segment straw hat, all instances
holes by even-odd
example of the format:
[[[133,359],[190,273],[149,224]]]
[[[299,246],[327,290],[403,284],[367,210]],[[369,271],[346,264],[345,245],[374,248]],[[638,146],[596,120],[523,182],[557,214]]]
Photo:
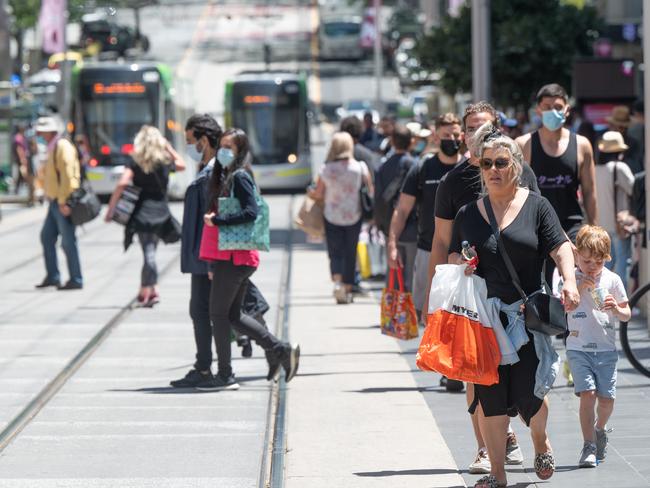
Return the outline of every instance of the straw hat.
[[[622,105],[613,108],[610,116],[606,118],[607,122],[615,126],[622,127],[626,127],[630,124],[631,120],[630,110],[629,107]]]
[[[598,143],[598,148],[600,152],[607,153],[619,153],[627,150],[629,146],[625,144],[623,137],[621,133],[617,131],[608,131],[603,134],[602,139]]]

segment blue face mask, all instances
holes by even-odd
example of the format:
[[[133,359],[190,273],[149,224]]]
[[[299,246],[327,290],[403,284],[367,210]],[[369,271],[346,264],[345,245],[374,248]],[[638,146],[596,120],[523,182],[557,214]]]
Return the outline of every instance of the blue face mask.
[[[201,162],[202,158],[202,153],[197,150],[195,145],[191,144],[193,145],[188,145],[186,149],[186,153],[190,159],[191,159],[196,162]]]
[[[551,131],[556,131],[562,127],[566,119],[565,114],[554,109],[553,110],[543,111],[542,114],[542,123],[544,127]]]
[[[223,167],[227,167],[231,165],[235,158],[233,151],[231,149],[222,147],[218,150],[217,155],[217,159]]]
[[[425,140],[422,140],[418,141],[414,148],[413,152],[418,155],[422,153],[426,147],[426,143],[427,144]]]

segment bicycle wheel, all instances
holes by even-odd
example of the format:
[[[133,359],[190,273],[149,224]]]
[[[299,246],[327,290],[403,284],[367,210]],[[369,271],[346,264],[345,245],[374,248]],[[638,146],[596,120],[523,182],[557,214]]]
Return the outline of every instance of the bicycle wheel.
[[[623,350],[627,358],[634,367],[641,373],[646,376],[650,377],[650,331],[648,327],[649,314],[650,306],[644,306],[637,308],[637,305],[650,289],[650,283],[647,283],[633,294],[628,302],[632,311],[632,319],[628,322],[620,322],[620,339]],[[646,298],[650,300],[650,295]]]

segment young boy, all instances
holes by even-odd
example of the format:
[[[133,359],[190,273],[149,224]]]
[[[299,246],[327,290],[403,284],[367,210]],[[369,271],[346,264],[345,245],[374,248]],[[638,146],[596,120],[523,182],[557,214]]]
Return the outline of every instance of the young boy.
[[[575,385],[575,392],[580,398],[580,421],[584,442],[579,461],[579,467],[594,467],[605,458],[607,446],[606,424],[613,411],[616,389],[617,363],[618,355],[616,349],[614,328],[616,321],[627,321],[632,316],[621,277],[603,267],[611,258],[610,254],[611,242],[608,234],[602,227],[586,225],[581,228],[576,237],[577,263],[576,277],[580,294],[580,306],[568,315],[569,335],[567,339],[567,357]]]

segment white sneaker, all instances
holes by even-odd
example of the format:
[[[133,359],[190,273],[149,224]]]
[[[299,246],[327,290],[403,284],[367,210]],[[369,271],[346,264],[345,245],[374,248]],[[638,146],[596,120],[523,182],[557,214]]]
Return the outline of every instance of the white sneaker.
[[[486,448],[481,448],[478,452],[476,458],[474,462],[470,464],[468,469],[470,474],[489,474],[491,470],[491,465]]]
[[[597,466],[597,461],[596,456],[597,448],[596,444],[586,441],[581,451],[580,457],[578,463],[580,468],[593,468]]]
[[[514,432],[510,432],[507,434],[506,449],[506,457],[505,461],[507,465],[519,465],[523,464],[523,454],[519,446]]]

